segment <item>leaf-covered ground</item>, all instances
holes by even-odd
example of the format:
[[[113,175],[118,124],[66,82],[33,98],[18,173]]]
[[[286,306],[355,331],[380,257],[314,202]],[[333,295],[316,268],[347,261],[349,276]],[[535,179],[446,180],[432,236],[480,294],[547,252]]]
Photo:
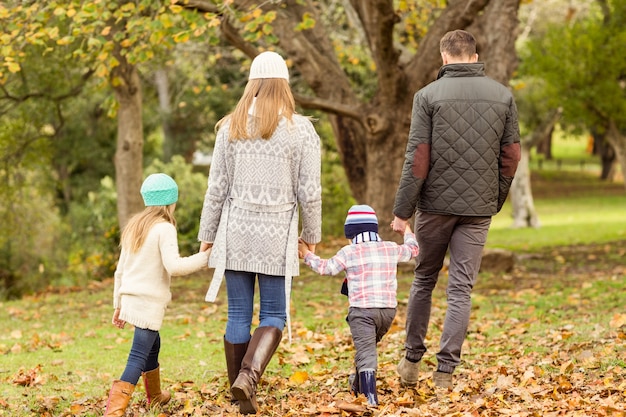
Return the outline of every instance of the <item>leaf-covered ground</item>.
[[[445,293],[441,284],[436,291],[428,342],[430,349],[423,361],[419,384],[412,390],[400,385],[395,369],[403,351],[406,298],[411,280],[411,271],[407,267],[401,271],[398,314],[394,326],[379,345],[378,388],[380,407],[366,407],[364,398],[354,398],[348,392],[347,378],[350,372],[353,349],[348,328],[344,320],[347,307],[345,297],[338,295],[340,281],[308,274],[300,278],[294,291],[293,308],[293,342],[288,344],[286,336],[259,386],[260,416],[434,416],[457,417],[494,416],[626,416],[626,311],[624,307],[626,280],[625,241],[612,244],[552,249],[543,253],[519,255],[514,272],[504,275],[482,275],[474,293],[472,319],[461,365],[454,375],[454,387],[450,392],[434,388],[430,379],[445,307]],[[28,327],[43,322],[42,310],[30,311],[27,300],[21,304],[12,304],[3,317],[12,322],[9,332],[0,338],[0,383],[12,389],[0,400],[0,416],[102,416],[111,375],[121,371],[123,364],[118,362],[111,373],[103,375],[80,369],[67,375],[53,373],[55,354],[85,338],[99,339],[98,329],[81,329],[79,321],[48,336],[40,326],[37,333],[29,333]],[[146,410],[143,389],[139,384],[127,416],[235,416],[238,408],[230,402],[222,357],[216,359],[215,371],[202,378],[196,376],[193,357],[179,366],[180,374],[172,371],[172,357],[161,357],[169,370],[163,374],[163,386],[173,393],[173,400],[161,410]],[[195,338],[214,345],[216,351],[221,353],[220,334],[208,335],[199,330],[217,316],[222,327],[225,306],[206,307],[197,289],[192,289],[197,304],[183,304],[175,300],[168,314],[175,318],[167,326],[176,326],[176,336],[162,336],[164,345]],[[61,318],[63,309],[84,309],[84,317],[96,308],[103,326],[110,320],[110,285],[103,283],[90,287],[89,296],[104,300],[102,306],[81,302],[87,296],[85,290],[66,293],[61,298],[67,306],[57,305],[51,310]],[[130,332],[121,341],[119,336],[104,336],[102,358],[94,359],[96,364],[107,361],[107,352],[122,351],[122,357],[128,352]],[[42,355],[37,366],[16,366],[10,359],[26,352]],[[88,379],[95,380],[100,390],[86,392],[79,387]],[[44,388],[55,384],[60,387],[52,394]],[[181,294],[188,289],[180,287],[175,290]],[[110,348],[118,344],[124,348]]]

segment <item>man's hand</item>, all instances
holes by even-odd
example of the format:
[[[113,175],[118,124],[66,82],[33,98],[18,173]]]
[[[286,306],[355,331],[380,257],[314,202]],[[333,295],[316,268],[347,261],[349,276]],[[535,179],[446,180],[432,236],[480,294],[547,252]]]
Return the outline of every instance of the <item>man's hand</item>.
[[[407,220],[394,216],[394,219],[391,224],[391,229],[392,227],[393,231],[398,233],[402,235],[405,233],[407,225]]]

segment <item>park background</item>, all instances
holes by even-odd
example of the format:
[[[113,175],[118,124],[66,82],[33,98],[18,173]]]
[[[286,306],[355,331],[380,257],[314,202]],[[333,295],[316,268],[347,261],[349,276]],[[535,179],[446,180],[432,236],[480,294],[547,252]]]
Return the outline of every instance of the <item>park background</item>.
[[[113,273],[117,257],[121,218],[120,200],[138,198],[138,187],[116,181],[120,137],[126,135],[124,103],[113,59],[128,58],[141,87],[142,105],[130,123],[140,136],[140,179],[155,171],[166,171],[178,181],[182,196],[177,210],[182,254],[197,252],[196,234],[216,121],[232,108],[245,83],[251,51],[234,48],[223,21],[234,22],[247,43],[281,51],[281,7],[310,7],[312,2],[269,2],[247,9],[245,2],[194,2],[195,12],[187,14],[184,2],[111,2],[107,6],[111,18],[128,19],[146,38],[125,37],[118,25],[100,21],[102,2],[10,2],[0,5],[2,64],[0,71],[0,145],[2,149],[0,251],[0,415],[101,415],[110,381],[121,374],[133,332],[114,329],[110,324]],[[528,166],[527,184],[533,198],[510,200],[494,219],[487,247],[509,251],[515,264],[505,271],[482,271],[473,301],[475,313],[455,391],[444,396],[433,389],[425,371],[416,391],[399,387],[394,369],[402,352],[404,312],[412,274],[408,263],[399,274],[399,314],[393,329],[380,346],[381,408],[364,411],[363,402],[349,397],[346,382],[353,354],[345,321],[346,300],[338,293],[340,278],[318,277],[306,270],[294,285],[294,343],[283,343],[262,384],[263,415],[328,415],[344,413],[379,415],[624,415],[625,316],[623,303],[626,234],[623,135],[625,66],[620,50],[624,40],[625,1],[505,1],[471,2],[477,15],[456,17],[466,24],[516,3],[515,64],[506,79],[516,94]],[[174,297],[163,332],[162,363],[165,383],[176,395],[166,410],[146,411],[139,391],[131,409],[137,415],[225,415],[236,412],[227,399],[221,339],[225,322],[224,293],[215,305],[202,302],[210,274],[206,273],[174,281]],[[391,176],[385,202],[373,202],[383,220],[400,171],[384,173],[396,164],[407,136],[394,136],[394,154],[355,141],[362,151],[351,154],[345,138],[336,136],[337,118],[357,117],[329,95],[321,107],[306,94],[315,93],[295,60],[287,56],[302,113],[313,115],[323,143],[324,239],[318,251],[328,256],[345,243],[341,236],[346,209],[354,202],[365,202],[385,185],[353,168]],[[368,112],[367,121],[385,125],[372,111],[377,109],[376,67],[367,52],[373,48],[357,24],[366,3],[329,1],[318,15],[302,14],[297,34],[320,26],[333,27],[333,51]],[[462,2],[421,1],[390,3],[400,20],[394,41],[418,58],[432,33],[449,26]],[[433,354],[445,307],[445,270],[440,283],[429,338]],[[476,27],[481,39],[492,41],[502,27],[494,24],[496,34]],[[499,57],[487,56],[487,68],[498,66]],[[196,12],[208,4],[220,13]],[[127,52],[115,56],[116,43]]]

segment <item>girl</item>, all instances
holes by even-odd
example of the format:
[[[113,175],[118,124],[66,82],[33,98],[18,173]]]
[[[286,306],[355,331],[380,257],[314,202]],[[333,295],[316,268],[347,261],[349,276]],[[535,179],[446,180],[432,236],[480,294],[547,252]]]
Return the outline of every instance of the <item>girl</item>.
[[[160,349],[160,339],[159,332],[167,305],[171,299],[170,284],[171,276],[180,276],[190,274],[206,266],[208,262],[208,251],[203,251],[188,257],[180,257],[177,239],[176,221],[173,215],[178,197],[178,188],[176,182],[166,174],[160,173],[148,176],[141,187],[141,193],[146,207],[142,212],[132,217],[123,231],[121,239],[121,254],[115,274],[113,325],[123,329],[127,322],[135,326],[133,342],[125,369],[120,379],[113,382],[104,416],[116,417],[123,416],[138,380],[142,375],[147,397],[148,405],[163,405],[171,399],[168,391],[161,391],[158,356]]]

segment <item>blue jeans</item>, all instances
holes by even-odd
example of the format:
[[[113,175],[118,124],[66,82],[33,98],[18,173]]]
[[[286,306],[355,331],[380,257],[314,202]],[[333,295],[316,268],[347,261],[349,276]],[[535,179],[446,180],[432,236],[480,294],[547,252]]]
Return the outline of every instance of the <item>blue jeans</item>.
[[[128,358],[125,370],[120,378],[123,381],[136,385],[142,373],[156,369],[159,365],[158,361],[158,357],[160,349],[160,337],[159,332],[147,329],[135,328],[132,346]]]
[[[253,310],[255,286],[257,276],[259,282],[260,300],[259,327],[275,327],[283,331],[286,320],[286,306],[285,283],[284,277],[241,271],[226,270],[225,275],[228,299],[228,318],[226,327],[225,338],[229,343],[236,344],[247,343],[250,339]]]

